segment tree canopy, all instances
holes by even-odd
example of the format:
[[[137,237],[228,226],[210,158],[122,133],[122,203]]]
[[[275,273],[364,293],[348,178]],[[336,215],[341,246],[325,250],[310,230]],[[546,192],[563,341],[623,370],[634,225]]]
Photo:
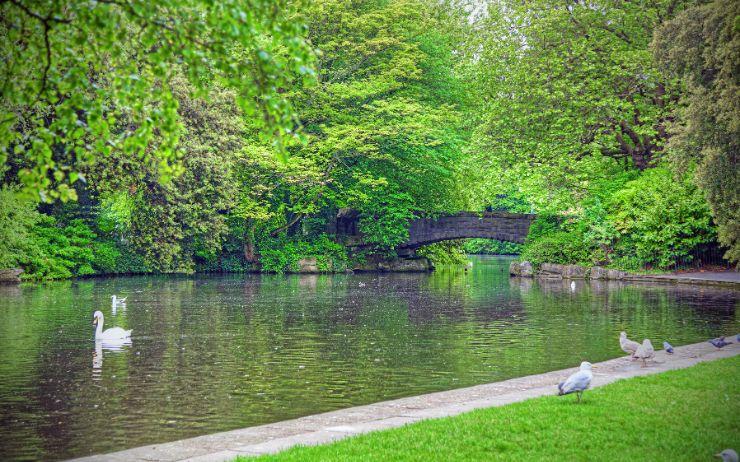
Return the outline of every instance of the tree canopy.
[[[439,261],[460,262],[463,250],[521,252],[534,262],[599,264],[627,269],[665,269],[722,243],[733,261],[738,261],[737,103],[737,2],[670,0],[643,3],[613,1],[322,0],[237,1],[167,0],[160,2],[11,0],[0,3],[3,62],[3,87],[0,120],[0,227],[0,266],[23,266],[29,278],[54,278],[96,273],[291,270],[304,258],[315,258],[323,270],[343,270],[364,256],[332,234],[337,216],[354,213],[368,253],[389,257],[408,236],[408,222],[417,216],[492,210],[539,214],[526,245],[451,242],[420,252]]]

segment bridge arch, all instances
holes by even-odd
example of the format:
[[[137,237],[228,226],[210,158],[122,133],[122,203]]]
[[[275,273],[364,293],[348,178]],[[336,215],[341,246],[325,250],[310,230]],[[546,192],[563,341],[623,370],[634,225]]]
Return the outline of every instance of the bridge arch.
[[[532,214],[520,214],[504,212],[461,212],[453,214],[443,215],[435,217],[417,218],[411,221],[409,225],[409,240],[397,247],[401,252],[411,252],[422,246],[448,240],[475,238],[493,239],[518,243],[524,243],[529,231],[530,226],[536,216]],[[362,237],[359,233],[358,226],[359,215],[354,211],[344,210],[337,217],[335,232],[358,247],[363,247]]]
[[[482,213],[462,212],[457,214],[440,216],[435,218],[419,218],[412,221],[409,227],[409,240],[400,246],[400,248],[413,249],[426,245],[447,240],[471,238],[481,238],[520,243],[524,243],[535,215],[529,214],[518,214],[502,212],[488,212]]]

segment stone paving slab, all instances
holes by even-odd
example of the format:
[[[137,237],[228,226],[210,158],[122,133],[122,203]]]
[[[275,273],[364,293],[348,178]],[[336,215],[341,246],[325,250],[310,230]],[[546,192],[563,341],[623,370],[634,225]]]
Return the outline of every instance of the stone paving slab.
[[[309,445],[324,444],[351,436],[378,430],[402,426],[425,419],[452,416],[477,409],[505,405],[541,396],[556,394],[556,385],[577,368],[566,369],[465,388],[399,399],[324,413],[291,420],[213,434],[166,443],[150,445],[117,452],[75,459],[75,462],[122,461],[170,462],[180,461],[197,462],[220,462],[231,461],[239,455],[250,456],[279,452],[296,445]],[[705,342],[675,348],[675,354],[669,355],[662,351],[656,352],[655,358],[645,367],[624,357],[593,364],[593,387],[602,386],[621,379],[658,373],[688,367],[703,362],[740,354],[740,345],[736,342],[720,350]]]

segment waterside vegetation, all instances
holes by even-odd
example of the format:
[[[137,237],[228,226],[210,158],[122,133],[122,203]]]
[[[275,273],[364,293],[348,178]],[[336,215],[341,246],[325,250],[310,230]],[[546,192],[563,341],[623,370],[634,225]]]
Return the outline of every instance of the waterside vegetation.
[[[595,264],[622,269],[664,269],[700,250],[721,246],[730,262],[739,261],[738,106],[738,3],[730,0],[627,3],[604,1],[564,4],[548,0],[486,2],[407,0],[364,0],[210,2],[174,0],[143,4],[127,1],[95,2],[18,1],[0,3],[0,32],[5,60],[0,118],[0,268],[22,267],[26,279],[59,279],[97,274],[214,271],[292,271],[301,259],[313,258],[321,271],[344,271],[366,256],[352,252],[332,234],[332,224],[340,210],[356,210],[369,254],[393,256],[395,247],[406,239],[412,217],[489,210],[539,214],[524,247],[510,243],[446,242],[420,252],[439,263],[462,263],[465,252],[520,253],[531,262]]]

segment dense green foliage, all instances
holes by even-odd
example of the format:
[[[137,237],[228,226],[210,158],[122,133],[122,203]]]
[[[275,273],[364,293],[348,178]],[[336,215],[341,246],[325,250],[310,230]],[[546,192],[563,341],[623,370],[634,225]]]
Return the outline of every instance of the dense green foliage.
[[[238,458],[237,461],[365,461],[370,453],[373,459],[393,461],[444,460],[538,460],[561,461],[585,460],[606,461],[617,459],[639,461],[667,460],[678,461],[708,460],[723,449],[740,445],[736,421],[738,391],[733,381],[740,363],[740,358],[734,357],[696,365],[690,368],[623,380],[586,392],[582,404],[576,404],[571,396],[561,397],[549,396],[504,406],[478,410],[458,416],[424,421],[393,429],[357,436],[331,444],[312,447],[295,447],[281,453],[253,459]]]
[[[10,166],[27,191],[40,194],[42,199],[77,197],[71,186],[81,179],[81,167],[112,154],[153,167],[164,180],[178,172],[181,126],[177,101],[172,92],[172,78],[182,73],[201,95],[208,93],[210,81],[234,89],[240,108],[248,114],[259,108],[263,116],[255,118],[276,141],[293,130],[292,110],[282,93],[300,75],[312,75],[310,48],[305,41],[303,24],[294,17],[290,2],[266,0],[207,2],[196,0],[169,0],[153,2],[118,0],[96,2],[15,0],[0,3],[0,34],[4,59],[0,111],[0,170]]]
[[[700,245],[712,242],[716,238],[708,207],[697,187],[687,178],[676,179],[666,168],[653,168],[628,181],[626,177],[610,182],[608,191],[597,191],[583,201],[583,209],[563,220],[548,214],[540,215],[533,225],[521,257],[536,264],[545,262],[567,264],[575,263],[609,265],[631,270],[654,268],[667,268],[679,259],[688,259],[693,249]]]
[[[467,263],[466,251],[463,243],[458,241],[444,241],[429,245],[418,249],[417,254],[420,256],[427,257],[435,265],[458,265]]]
[[[510,243],[467,242],[466,252],[519,253],[535,261],[598,263],[625,268],[667,268],[718,237],[736,260],[738,193],[735,156],[737,152],[737,54],[729,52],[738,39],[729,17],[737,13],[734,2],[720,1],[705,5],[667,0],[645,4],[614,2],[496,1],[471,9],[467,2],[420,0],[250,1],[243,3],[176,0],[143,5],[125,0],[93,3],[17,1],[2,3],[0,26],[6,60],[0,122],[0,158],[4,204],[0,206],[1,266],[23,266],[31,278],[70,277],[93,273],[294,270],[299,259],[317,257],[327,269],[341,270],[351,264],[348,249],[329,244],[336,216],[354,210],[368,251],[393,257],[395,247],[407,239],[410,219],[464,210],[533,213],[547,216],[552,227],[532,233],[523,249]],[[442,262],[462,262],[460,243],[443,243],[420,252]],[[92,260],[80,248],[83,241],[95,242]]]
[[[716,239],[712,218],[722,225],[719,236],[725,245],[733,246],[732,217],[737,215],[738,186],[735,162],[725,154],[703,156],[718,163],[710,169],[699,166],[695,181],[692,164],[679,169],[680,149],[739,139],[730,127],[737,113],[734,89],[737,53],[728,52],[737,35],[729,25],[734,14],[726,1],[722,10],[715,6],[692,7],[690,2],[663,1],[637,4],[607,1],[563,3],[544,0],[533,2],[496,2],[488,5],[488,15],[477,22],[480,60],[471,71],[481,95],[480,120],[474,142],[475,151],[466,160],[465,175],[477,184],[470,197],[472,205],[487,206],[492,197],[522,198],[536,213],[560,217],[549,232],[532,232],[521,256],[536,262],[604,264],[629,269],[666,268],[691,258],[691,251]],[[678,115],[698,117],[698,108],[683,110],[686,89],[674,75],[701,71],[695,65],[702,61],[722,63],[722,82],[712,82],[713,99],[700,99],[707,108],[723,105],[718,116],[723,123],[704,131],[698,122],[687,121],[684,135],[669,123]],[[698,24],[694,33],[683,22],[704,18],[711,27]],[[736,153],[738,149],[726,144],[717,152]],[[709,210],[697,185],[704,190],[713,209]],[[661,67],[672,70],[673,76],[661,72]],[[713,125],[715,119],[705,119],[702,124]],[[688,145],[680,139],[693,136]]]
[[[673,133],[669,145],[672,149],[674,163],[678,170],[687,170],[695,164],[697,183],[704,190],[718,227],[719,239],[728,249],[726,258],[740,263],[740,176],[737,171],[740,160],[740,50],[740,3],[732,0],[718,0],[689,7],[657,30],[652,46],[657,60],[667,75],[678,79],[685,85],[681,97],[677,123],[670,128]]]
[[[464,252],[468,254],[479,254],[502,255],[517,255],[521,253],[521,245],[513,242],[501,241],[485,239],[468,239],[463,245]]]

